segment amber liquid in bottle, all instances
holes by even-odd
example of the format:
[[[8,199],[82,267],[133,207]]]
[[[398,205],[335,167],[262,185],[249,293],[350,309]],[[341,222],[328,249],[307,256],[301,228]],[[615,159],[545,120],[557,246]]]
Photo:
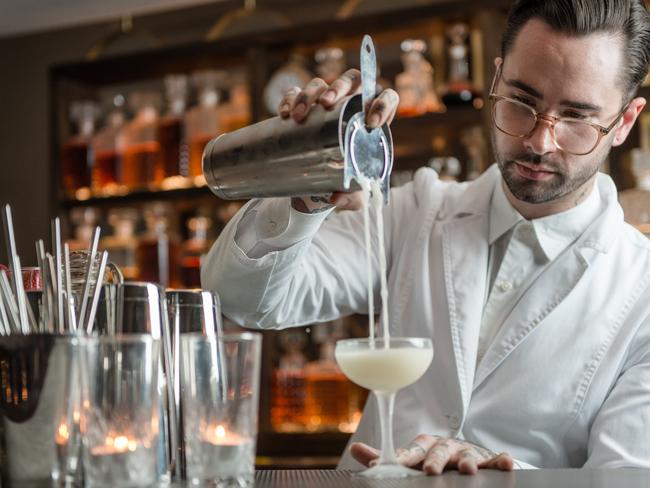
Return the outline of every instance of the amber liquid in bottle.
[[[84,141],[69,141],[62,147],[62,161],[63,183],[66,193],[73,195],[80,188],[90,186],[91,176],[92,149],[88,142]]]
[[[95,156],[95,160],[93,168],[93,184],[100,188],[106,187],[108,185],[117,184],[120,158],[116,150],[107,150],[105,151],[98,151]]]
[[[338,370],[327,368],[319,369],[307,367],[306,377],[305,418],[307,429],[311,431],[332,430],[339,430],[339,424],[349,421],[350,399],[352,391],[351,384],[343,374]]]
[[[302,369],[276,369],[273,374],[271,416],[271,421],[273,428],[276,432],[288,432],[304,430],[305,411],[305,376]]]
[[[146,186],[153,183],[160,183],[163,178],[163,173],[160,161],[160,144],[156,141],[148,141],[129,146],[125,149],[122,164],[122,173],[123,183],[131,188],[136,188]]]
[[[159,283],[164,286],[168,286],[178,288],[182,286],[179,273],[180,265],[181,249],[179,244],[165,235],[161,235],[157,237],[153,236],[144,238],[139,242],[137,250],[137,260],[139,271],[138,279],[142,281]]]
[[[187,149],[183,141],[183,121],[178,117],[165,117],[159,122],[157,138],[160,144],[161,150],[161,165],[164,173],[164,177],[183,176],[188,176],[187,153]]]
[[[197,176],[202,175],[202,157],[204,149],[207,144],[215,136],[204,134],[194,138],[191,142],[189,151],[190,159],[190,174],[193,176]]]

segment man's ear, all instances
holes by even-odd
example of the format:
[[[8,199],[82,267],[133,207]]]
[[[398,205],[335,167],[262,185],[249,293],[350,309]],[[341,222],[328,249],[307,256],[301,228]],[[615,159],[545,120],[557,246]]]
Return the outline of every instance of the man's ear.
[[[642,97],[637,97],[631,101],[622,118],[620,124],[616,130],[612,145],[617,146],[621,145],[626,139],[640,113],[646,105],[646,99]]]

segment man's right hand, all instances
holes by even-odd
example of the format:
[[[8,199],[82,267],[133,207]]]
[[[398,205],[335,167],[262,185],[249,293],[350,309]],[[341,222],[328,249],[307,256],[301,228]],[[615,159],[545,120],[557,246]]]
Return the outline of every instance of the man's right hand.
[[[361,75],[358,69],[349,69],[330,85],[320,78],[314,78],[302,90],[297,87],[289,89],[281,101],[279,107],[279,115],[284,118],[291,118],[297,123],[303,122],[307,117],[313,105],[319,104],[327,109],[331,109],[344,98],[360,92],[361,84]],[[387,89],[378,94],[371,104],[366,121],[367,126],[372,129],[381,126],[386,123],[390,124],[394,118],[399,101],[399,95],[392,89]],[[292,204],[296,210],[303,211],[310,213],[334,206],[341,209],[350,210],[357,210],[363,207],[363,198],[361,192],[352,192],[350,193],[334,193],[328,202],[316,201],[312,198],[300,198],[304,206],[293,199]]]

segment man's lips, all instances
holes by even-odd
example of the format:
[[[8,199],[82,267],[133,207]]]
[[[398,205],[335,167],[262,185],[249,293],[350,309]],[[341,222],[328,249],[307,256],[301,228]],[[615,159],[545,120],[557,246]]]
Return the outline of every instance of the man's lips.
[[[515,167],[519,175],[527,179],[537,181],[541,181],[546,180],[551,178],[555,172],[542,168],[532,168],[522,163],[515,161],[514,162]]]

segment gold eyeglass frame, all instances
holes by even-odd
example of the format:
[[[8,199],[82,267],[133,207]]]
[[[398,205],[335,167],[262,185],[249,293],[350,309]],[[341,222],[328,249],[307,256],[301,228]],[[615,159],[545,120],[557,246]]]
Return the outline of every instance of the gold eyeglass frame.
[[[565,117],[558,117],[538,112],[533,107],[514,99],[496,94],[495,89],[501,74],[503,62],[498,67],[492,82],[488,97],[492,102],[492,119],[495,126],[500,132],[510,136],[522,139],[530,136],[535,130],[540,119],[549,122],[554,145],[559,149],[573,155],[580,156],[587,155],[594,151],[601,141],[603,137],[609,134],[620,120],[629,107],[630,102],[626,103],[614,120],[607,128],[595,123],[570,119]],[[594,145],[589,151],[578,153],[566,150],[559,145],[556,138],[555,129],[555,125],[561,121],[567,121],[572,124],[581,123],[595,128],[598,132],[598,137]],[[531,130],[526,134],[512,134],[499,127],[496,121],[496,101],[504,100],[521,106],[529,110],[535,116],[535,122]]]

